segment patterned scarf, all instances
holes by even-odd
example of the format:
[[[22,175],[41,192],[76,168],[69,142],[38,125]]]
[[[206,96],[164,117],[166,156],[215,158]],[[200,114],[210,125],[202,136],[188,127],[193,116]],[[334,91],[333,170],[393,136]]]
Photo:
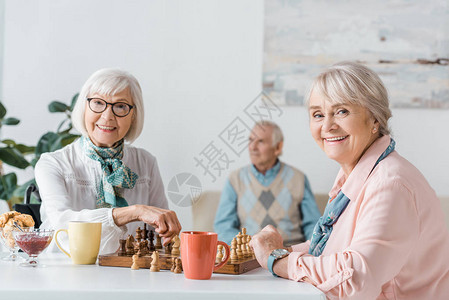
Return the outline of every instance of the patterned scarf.
[[[138,175],[131,170],[122,162],[124,142],[122,139],[115,148],[104,148],[95,146],[89,138],[82,136],[81,141],[84,150],[88,157],[101,163],[101,167],[103,171],[102,181],[99,186],[96,203],[96,208],[123,207],[128,206],[127,201],[122,196],[119,189],[122,188],[132,189],[136,183]]]
[[[328,203],[323,214],[318,221],[314,228],[314,229],[309,250],[309,254],[316,256],[321,255],[332,232],[333,228],[333,224],[335,224],[342,213],[350,202],[350,199],[340,190],[336,197],[333,199],[329,199]],[[391,138],[390,144],[384,152],[380,156],[376,162],[370,173],[374,170],[378,163],[391,153],[395,148],[395,141]]]

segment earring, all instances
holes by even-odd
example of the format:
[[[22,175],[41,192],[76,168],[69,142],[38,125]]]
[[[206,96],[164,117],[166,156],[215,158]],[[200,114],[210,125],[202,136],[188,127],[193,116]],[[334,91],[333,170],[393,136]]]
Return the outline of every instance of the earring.
[[[377,127],[374,127],[372,132],[375,133],[377,132]]]

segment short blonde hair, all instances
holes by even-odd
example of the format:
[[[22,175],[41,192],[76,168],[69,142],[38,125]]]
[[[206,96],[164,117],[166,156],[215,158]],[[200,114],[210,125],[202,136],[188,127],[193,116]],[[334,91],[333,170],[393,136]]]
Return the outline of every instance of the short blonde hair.
[[[142,132],[144,121],[144,108],[141,88],[136,78],[128,72],[122,70],[109,68],[104,69],[101,69],[93,73],[84,84],[80,92],[76,103],[72,113],[72,124],[79,132],[85,136],[88,136],[87,130],[85,124],[85,117],[86,99],[91,95],[95,93],[112,96],[129,87],[133,103],[134,116],[130,128],[125,136],[125,140],[131,144]]]
[[[313,91],[320,92],[331,104],[348,103],[359,105],[366,108],[379,123],[379,132],[381,136],[390,134],[388,122],[392,115],[389,105],[388,93],[380,77],[372,70],[361,64],[353,62],[340,62],[333,65],[320,74],[313,82],[308,94],[307,101],[308,102]]]

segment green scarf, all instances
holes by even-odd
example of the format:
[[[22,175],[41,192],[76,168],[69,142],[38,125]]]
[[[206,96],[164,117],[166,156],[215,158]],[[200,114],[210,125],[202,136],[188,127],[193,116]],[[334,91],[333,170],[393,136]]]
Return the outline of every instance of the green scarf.
[[[124,140],[120,140],[118,144],[115,148],[104,148],[95,146],[89,138],[82,136],[81,141],[84,151],[89,158],[100,162],[103,173],[102,181],[99,186],[96,203],[96,208],[123,207],[128,206],[127,201],[122,196],[119,189],[122,188],[132,189],[136,183],[138,175],[125,165],[122,160],[123,156]]]

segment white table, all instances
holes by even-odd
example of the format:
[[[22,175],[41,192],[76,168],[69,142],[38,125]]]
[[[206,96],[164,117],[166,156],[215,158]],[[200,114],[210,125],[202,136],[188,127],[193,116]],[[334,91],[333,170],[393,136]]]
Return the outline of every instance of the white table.
[[[242,299],[274,300],[281,299],[325,299],[325,295],[312,285],[274,277],[267,271],[261,268],[256,269],[241,275],[213,274],[211,280],[188,280],[181,274],[175,274],[165,270],[158,272],[151,272],[147,269],[133,270],[129,268],[111,267],[104,267],[96,265],[73,265],[65,255],[57,253],[44,253],[39,258],[41,263],[45,264],[46,268],[24,268],[13,262],[0,262],[0,299],[29,300],[41,299],[50,300],[54,299],[71,300],[96,300],[105,299],[109,300],[178,299],[206,299],[210,300],[221,299],[229,300]],[[1,257],[6,257],[7,253],[0,253]]]

